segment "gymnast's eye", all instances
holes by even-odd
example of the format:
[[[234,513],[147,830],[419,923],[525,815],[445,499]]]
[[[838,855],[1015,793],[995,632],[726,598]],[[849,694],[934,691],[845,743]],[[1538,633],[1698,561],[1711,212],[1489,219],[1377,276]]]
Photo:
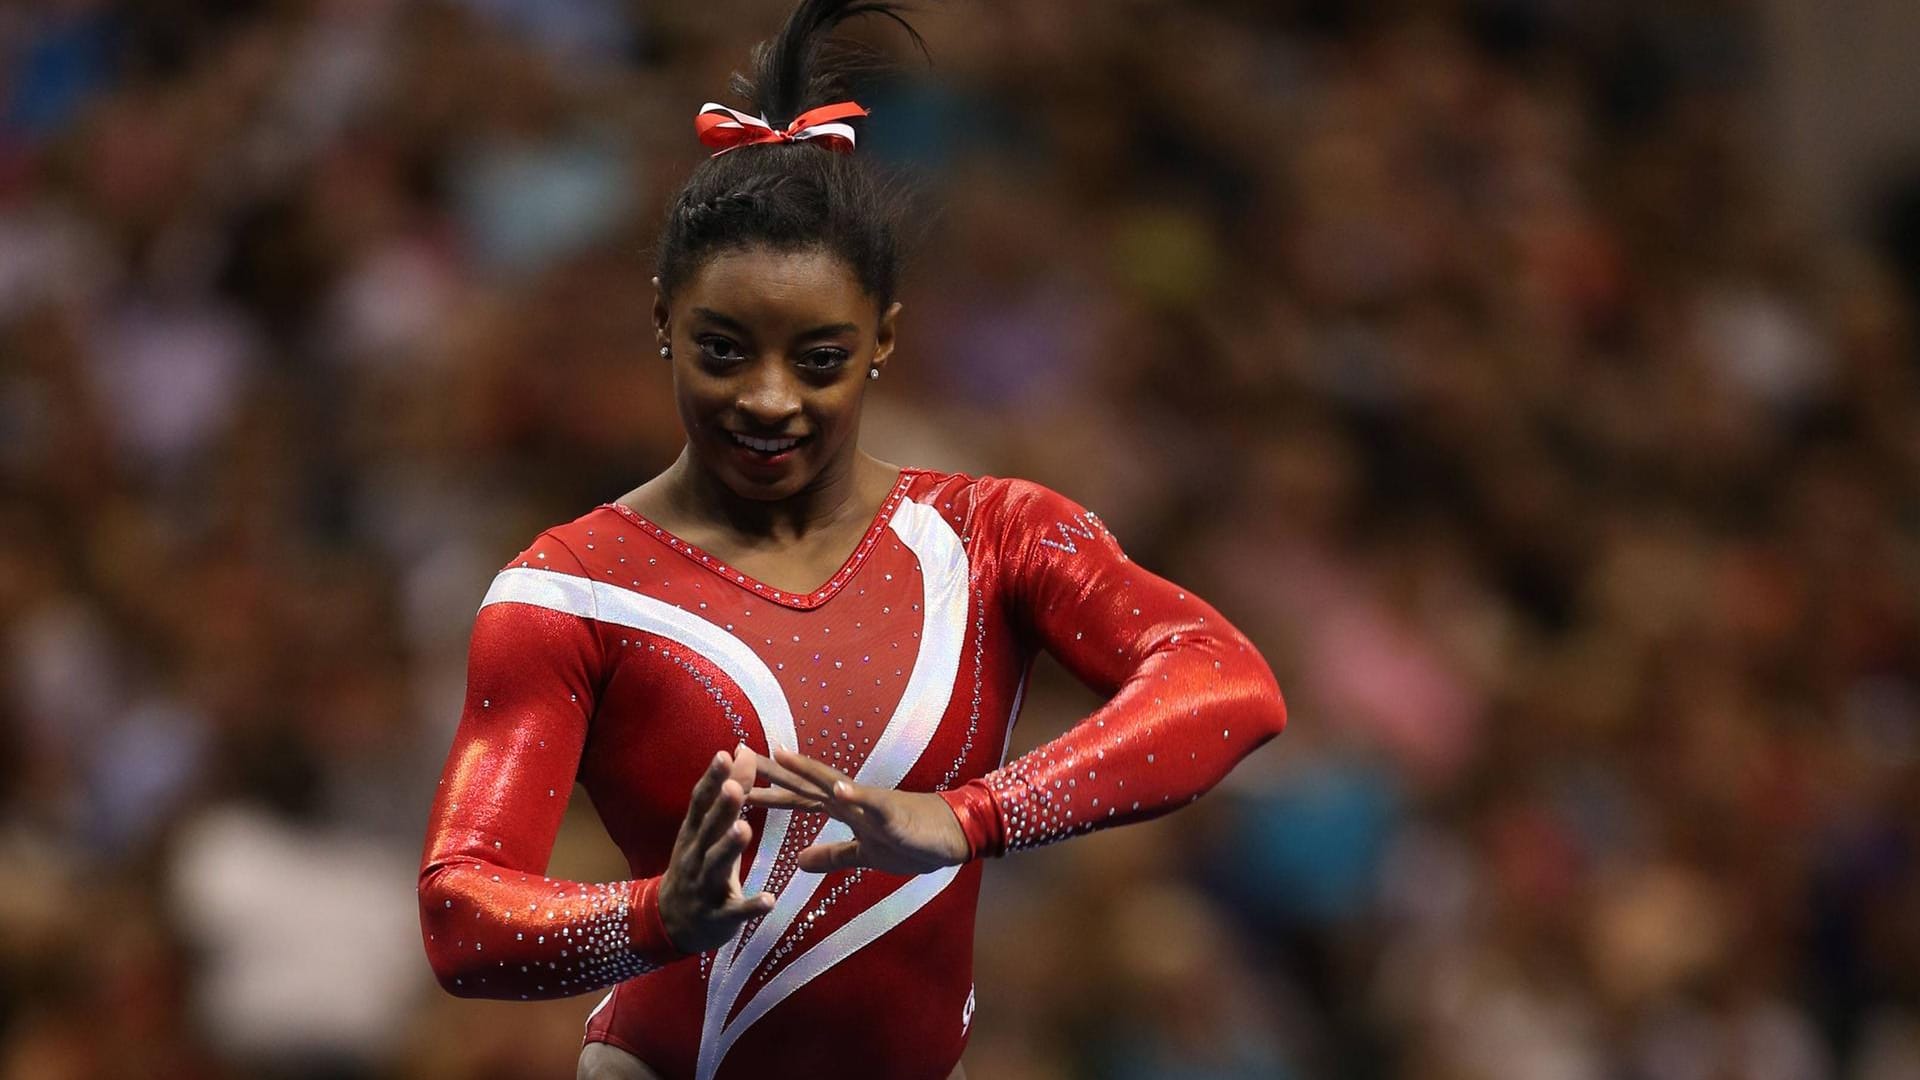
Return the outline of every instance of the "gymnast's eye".
[[[711,367],[726,367],[745,359],[746,355],[743,349],[735,342],[727,338],[715,335],[702,335],[695,340],[705,363]]]
[[[802,356],[800,366],[811,372],[824,372],[833,370],[846,362],[850,354],[845,349],[831,348],[813,349]]]

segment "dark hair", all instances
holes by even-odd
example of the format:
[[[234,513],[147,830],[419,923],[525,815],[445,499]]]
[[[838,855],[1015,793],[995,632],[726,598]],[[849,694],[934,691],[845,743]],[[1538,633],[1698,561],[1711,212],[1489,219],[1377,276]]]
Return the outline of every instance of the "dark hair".
[[[658,246],[657,274],[668,295],[709,257],[722,250],[764,244],[783,251],[822,247],[844,259],[864,288],[884,306],[894,298],[901,256],[898,232],[903,200],[897,187],[882,179],[858,154],[844,154],[804,141],[746,145],[700,162],[671,204]],[[842,99],[852,77],[882,72],[887,66],[875,51],[830,35],[843,20],[860,15],[880,15],[901,25],[924,54],[924,42],[893,3],[840,0],[801,0],[777,36],[754,47],[748,73],[734,75],[731,87],[776,129],[784,128],[801,112]]]

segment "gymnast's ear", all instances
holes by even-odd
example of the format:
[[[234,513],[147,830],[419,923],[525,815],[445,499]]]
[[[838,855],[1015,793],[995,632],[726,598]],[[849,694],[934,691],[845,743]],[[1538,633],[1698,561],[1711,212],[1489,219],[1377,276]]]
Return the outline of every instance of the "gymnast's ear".
[[[656,329],[663,337],[667,335],[668,329],[668,308],[666,296],[658,276],[654,276],[650,279],[654,290],[653,317],[653,323]]]
[[[894,348],[897,317],[902,308],[901,302],[895,300],[881,314],[876,331],[876,348],[873,364],[876,369],[882,367]]]

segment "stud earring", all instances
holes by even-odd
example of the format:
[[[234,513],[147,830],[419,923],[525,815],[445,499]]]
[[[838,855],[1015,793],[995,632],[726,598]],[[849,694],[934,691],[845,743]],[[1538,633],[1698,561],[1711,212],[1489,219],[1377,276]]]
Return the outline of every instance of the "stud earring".
[[[670,346],[662,345],[659,350],[661,357],[671,359],[671,351]]]
[[[876,367],[874,367],[869,369],[869,379],[876,379],[880,377],[880,370]]]

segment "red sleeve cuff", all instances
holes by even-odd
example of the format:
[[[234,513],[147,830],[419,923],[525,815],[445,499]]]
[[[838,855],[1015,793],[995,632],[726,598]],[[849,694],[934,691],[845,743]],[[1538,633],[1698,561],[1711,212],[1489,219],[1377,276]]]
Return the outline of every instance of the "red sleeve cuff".
[[[630,948],[634,955],[654,966],[661,966],[692,955],[681,951],[670,939],[660,914],[658,898],[661,876],[631,881],[631,897],[628,915],[628,928]]]
[[[975,778],[957,788],[936,792],[951,808],[968,840],[971,860],[1005,854],[1004,830],[1000,811],[986,780]]]

